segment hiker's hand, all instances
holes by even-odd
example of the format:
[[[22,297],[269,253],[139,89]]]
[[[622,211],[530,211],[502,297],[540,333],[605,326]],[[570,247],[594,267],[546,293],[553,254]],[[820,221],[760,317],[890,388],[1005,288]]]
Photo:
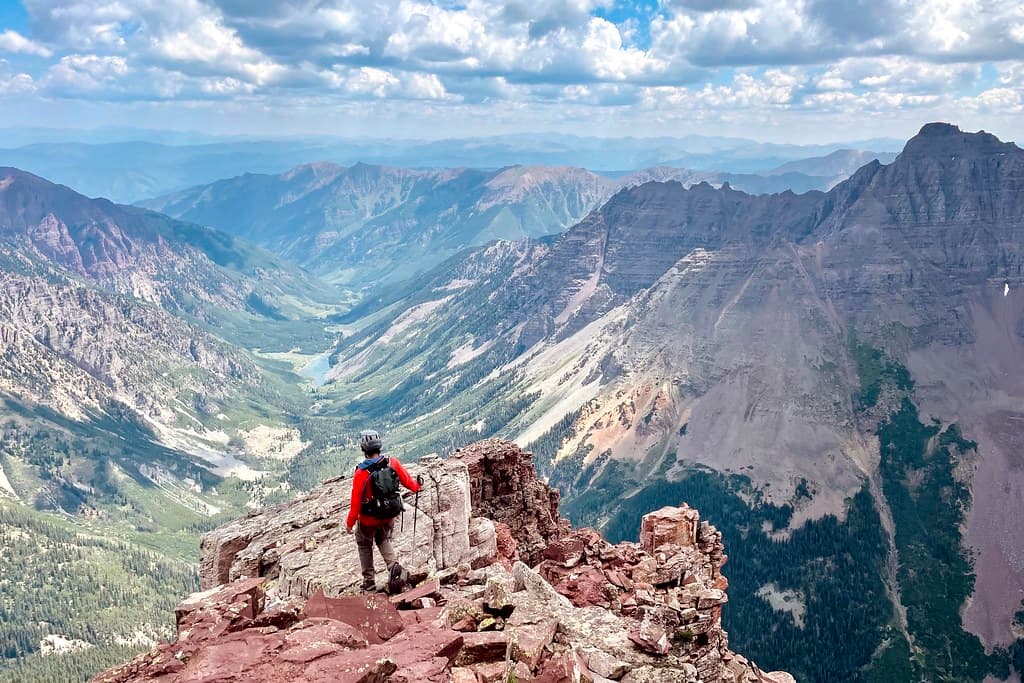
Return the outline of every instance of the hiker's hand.
[[[348,534],[353,534],[354,532],[354,527],[352,526],[346,526],[346,530]]]

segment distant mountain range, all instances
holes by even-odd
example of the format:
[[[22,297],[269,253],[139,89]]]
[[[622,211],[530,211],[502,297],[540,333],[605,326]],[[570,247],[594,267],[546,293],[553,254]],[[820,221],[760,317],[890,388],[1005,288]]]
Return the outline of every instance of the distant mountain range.
[[[872,154],[845,149],[825,158],[802,160],[803,168],[828,174],[817,176],[781,169],[769,175],[736,174],[661,167],[645,169],[613,178],[576,167],[515,166],[493,171],[470,169],[420,170],[357,164],[348,168],[328,163],[306,164],[279,175],[247,174],[146,201],[139,204],[181,219],[209,226],[252,241],[335,282],[364,290],[380,282],[406,279],[436,265],[466,247],[479,246],[496,239],[512,240],[561,233],[621,189],[653,181],[675,180],[687,186],[701,182],[725,184],[754,193],[827,189],[852,172],[854,163]]]
[[[358,164],[349,168],[323,163],[299,167],[279,176],[249,174],[147,202],[143,205],[192,222],[210,225],[255,242],[334,281],[364,289],[382,281],[405,279],[437,264],[462,249],[498,239],[510,240],[559,232],[573,224],[610,194],[612,182],[588,171],[574,168],[516,167],[494,172],[465,169],[423,171]]]
[[[763,174],[787,162],[821,156],[843,149],[876,150],[881,153],[898,150],[898,141],[879,140],[827,145],[774,145],[743,139],[692,135],[680,138],[592,138],[567,135],[534,134],[428,141],[307,138],[269,140],[227,139],[152,131],[62,131],[11,129],[0,131],[0,165],[14,166],[70,186],[87,195],[105,197],[120,202],[134,202],[245,173],[280,174],[295,166],[324,161],[350,166],[359,163],[421,169],[466,167],[493,170],[515,165],[536,166],[577,166],[618,175],[653,166],[673,166],[718,173]]]

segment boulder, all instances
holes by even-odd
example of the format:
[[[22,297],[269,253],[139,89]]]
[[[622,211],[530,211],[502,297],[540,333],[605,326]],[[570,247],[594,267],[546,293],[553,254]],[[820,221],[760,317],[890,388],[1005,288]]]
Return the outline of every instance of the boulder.
[[[263,611],[265,596],[263,587],[266,579],[257,577],[234,582],[192,594],[182,601],[175,610],[175,619],[180,631],[181,623],[187,616],[199,610],[212,608],[224,609],[231,605],[237,605],[233,614],[252,620]]]
[[[500,660],[504,661],[508,647],[508,642],[505,632],[499,631],[464,633],[462,647],[455,660],[456,665],[465,666],[481,663],[492,662]]]
[[[285,637],[285,642],[289,647],[325,643],[335,644],[345,649],[357,649],[369,647],[369,640],[363,631],[349,624],[332,619],[320,618],[310,618],[305,620],[297,627],[289,631]]]
[[[313,617],[322,617],[342,622],[353,626],[366,637],[371,644],[387,641],[404,629],[404,624],[396,609],[386,597],[376,594],[336,598],[331,598],[324,595],[322,591],[318,591],[305,603],[304,614],[307,619]]]
[[[664,545],[671,545],[689,547],[696,544],[699,525],[699,514],[688,506],[684,504],[679,507],[666,507],[646,515],[642,519],[640,538],[640,546],[648,553],[653,554]]]

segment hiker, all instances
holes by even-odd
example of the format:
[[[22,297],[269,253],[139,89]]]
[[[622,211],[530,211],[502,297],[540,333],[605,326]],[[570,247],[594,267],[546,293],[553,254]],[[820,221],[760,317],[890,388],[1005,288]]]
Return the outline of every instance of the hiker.
[[[395,520],[404,509],[399,489],[399,484],[413,492],[419,491],[422,481],[413,480],[406,470],[396,458],[382,455],[382,440],[377,431],[363,431],[360,436],[360,446],[366,458],[357,466],[353,481],[351,505],[346,524],[348,533],[354,533],[360,560],[362,575],[361,592],[376,592],[373,550],[374,542],[379,549],[389,573],[389,592],[396,592],[407,575],[399,563],[391,543]]]

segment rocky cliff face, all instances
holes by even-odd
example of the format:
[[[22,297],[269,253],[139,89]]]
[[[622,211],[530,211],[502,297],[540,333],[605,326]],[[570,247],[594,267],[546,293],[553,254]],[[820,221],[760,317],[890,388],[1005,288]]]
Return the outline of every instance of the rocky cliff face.
[[[348,494],[347,479],[326,482],[305,498],[252,515],[204,536],[201,568],[205,592],[190,597],[177,608],[178,638],[94,679],[103,683],[223,681],[482,682],[515,680],[566,683],[572,681],[784,683],[793,679],[782,672],[767,673],[731,650],[720,620],[726,599],[721,535],[689,507],[664,508],[644,518],[640,543],[609,544],[591,530],[572,531],[557,515],[557,496],[536,479],[529,455],[508,442],[485,441],[446,461],[430,459],[412,468],[427,478],[414,540],[407,513],[396,547],[420,584],[399,596],[346,597],[357,580],[358,566],[353,539],[340,530]],[[534,548],[543,529],[548,541],[533,569],[517,557],[517,548]],[[504,523],[478,516],[487,510],[501,510]]]
[[[155,486],[176,506],[171,515],[211,514],[224,507],[201,499],[216,479],[207,472],[246,474],[246,464],[233,456],[243,453],[244,434],[237,420],[265,386],[265,376],[248,350],[287,317],[308,316],[320,296],[308,277],[266,253],[226,235],[137,208],[89,198],[18,169],[0,168],[0,405],[4,405],[0,459],[12,497],[37,506],[100,516],[112,508],[148,519],[146,508],[135,500],[153,495],[134,485]],[[244,429],[276,429],[277,421],[272,418]]]
[[[115,292],[202,318],[211,317],[204,307],[247,311],[262,317],[287,295],[311,298],[319,286],[299,270],[225,234],[172,219],[150,211],[85,197],[66,187],[13,168],[0,168],[0,256],[4,269],[22,272],[56,271]],[[292,312],[285,303],[279,317]],[[253,306],[255,297],[265,305]]]

